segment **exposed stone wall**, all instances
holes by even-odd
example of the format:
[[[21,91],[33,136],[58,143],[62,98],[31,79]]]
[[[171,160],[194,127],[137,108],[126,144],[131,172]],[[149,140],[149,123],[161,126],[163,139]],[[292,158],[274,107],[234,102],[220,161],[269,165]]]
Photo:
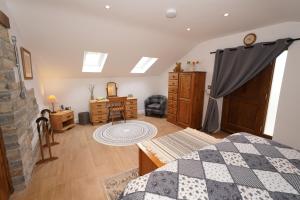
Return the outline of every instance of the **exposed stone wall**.
[[[24,188],[30,179],[34,165],[37,159],[39,150],[36,146],[32,148],[32,140],[34,133],[31,125],[33,120],[35,120],[38,113],[38,105],[36,101],[33,89],[27,91],[27,95],[26,99],[22,99],[19,97],[20,91],[19,84],[16,80],[16,61],[13,46],[10,41],[7,29],[0,25],[0,124],[2,129],[4,141],[7,153],[7,157],[9,162],[9,166],[13,184],[16,191]]]

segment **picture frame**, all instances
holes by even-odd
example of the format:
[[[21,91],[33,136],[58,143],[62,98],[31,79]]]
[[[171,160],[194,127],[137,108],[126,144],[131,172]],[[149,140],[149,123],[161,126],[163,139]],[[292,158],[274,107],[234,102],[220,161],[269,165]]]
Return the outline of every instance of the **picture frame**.
[[[32,63],[31,59],[31,55],[30,51],[29,51],[23,47],[20,48],[21,53],[21,57],[22,61],[23,71],[24,79],[33,79]]]

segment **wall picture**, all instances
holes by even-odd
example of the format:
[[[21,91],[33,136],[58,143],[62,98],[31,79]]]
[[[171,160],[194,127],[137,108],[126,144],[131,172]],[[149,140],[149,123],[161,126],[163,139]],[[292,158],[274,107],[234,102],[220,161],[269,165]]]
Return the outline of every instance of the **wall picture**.
[[[25,48],[21,47],[21,56],[23,68],[24,79],[33,79],[32,65],[31,58],[31,53],[27,50]]]

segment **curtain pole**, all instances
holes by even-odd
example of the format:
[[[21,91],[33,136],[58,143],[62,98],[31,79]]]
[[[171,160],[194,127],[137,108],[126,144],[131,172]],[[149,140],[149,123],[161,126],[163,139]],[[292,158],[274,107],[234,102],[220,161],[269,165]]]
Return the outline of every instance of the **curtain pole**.
[[[296,39],[291,39],[292,41],[296,41],[300,40],[300,38],[294,38]],[[215,50],[214,52],[210,52],[210,54],[215,54],[216,52]]]

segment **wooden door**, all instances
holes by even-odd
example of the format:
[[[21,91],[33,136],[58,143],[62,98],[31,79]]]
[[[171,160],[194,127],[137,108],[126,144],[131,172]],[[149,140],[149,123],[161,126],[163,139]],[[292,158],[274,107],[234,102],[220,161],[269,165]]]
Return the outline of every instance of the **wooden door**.
[[[192,88],[193,74],[191,73],[180,73],[179,75],[178,100],[177,124],[184,126],[188,126],[190,125],[191,117],[191,108]]]
[[[6,155],[5,151],[4,146],[1,129],[0,130],[0,199],[3,200],[8,200],[10,195],[12,191],[10,176],[9,174],[7,162]]]
[[[223,102],[223,106],[221,128],[223,130],[231,133],[240,132],[247,132],[252,133],[258,135],[263,135],[264,126],[267,112],[269,96],[271,88],[274,66],[275,62],[272,62],[260,73],[255,77],[249,81],[244,85],[229,95],[224,97]]]

